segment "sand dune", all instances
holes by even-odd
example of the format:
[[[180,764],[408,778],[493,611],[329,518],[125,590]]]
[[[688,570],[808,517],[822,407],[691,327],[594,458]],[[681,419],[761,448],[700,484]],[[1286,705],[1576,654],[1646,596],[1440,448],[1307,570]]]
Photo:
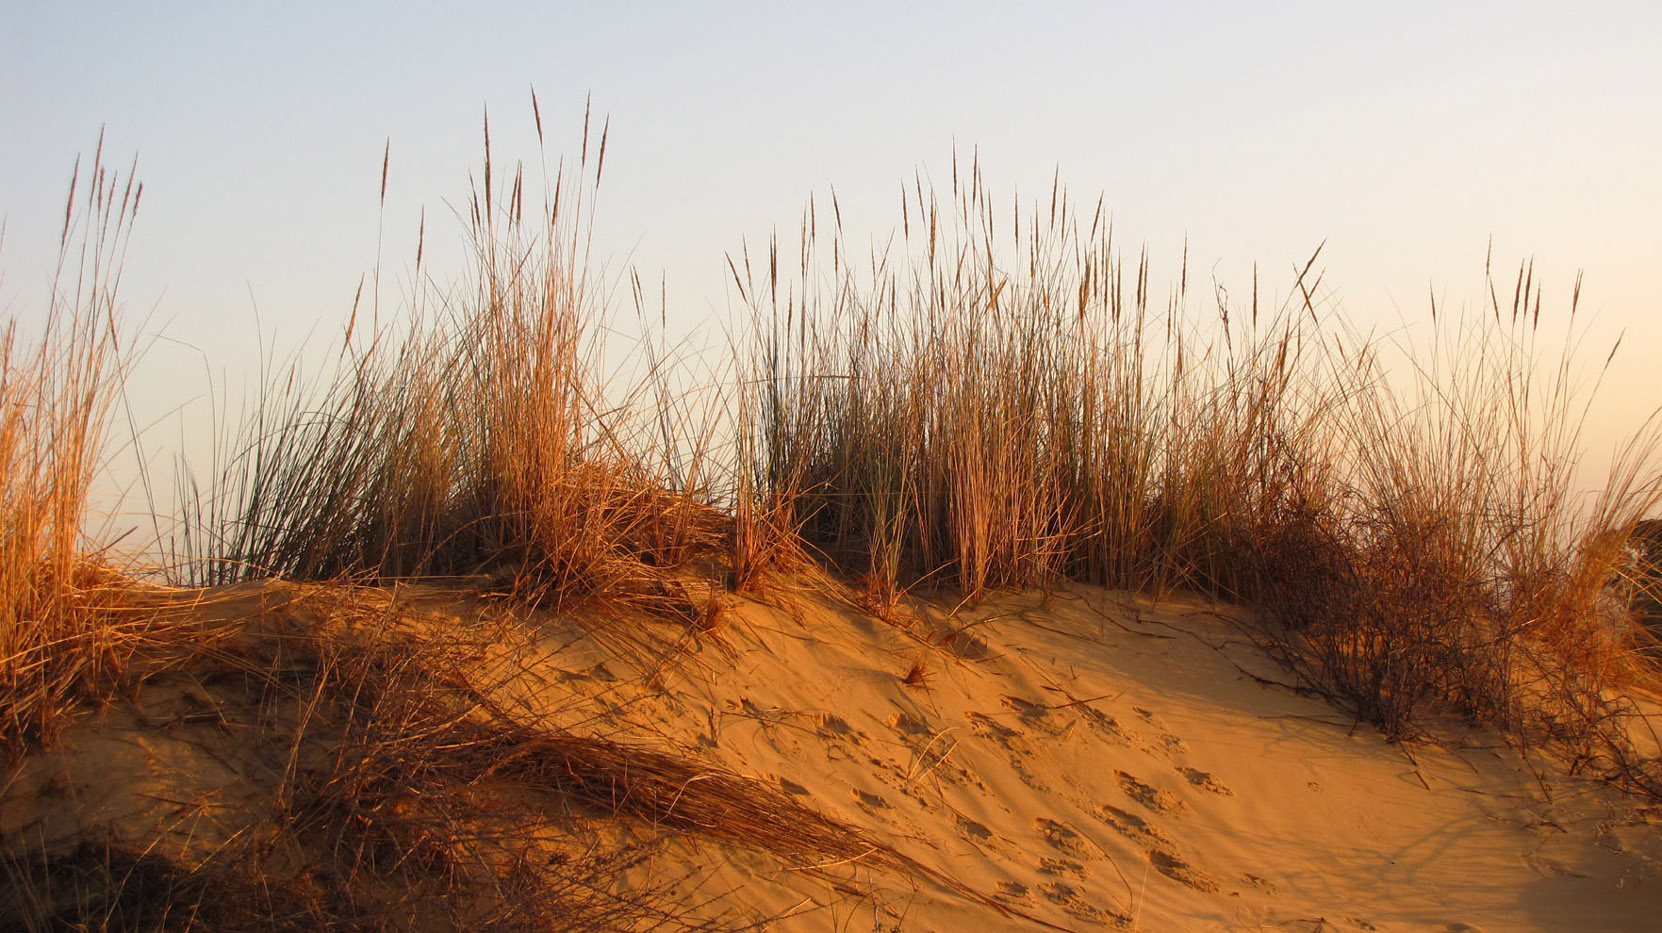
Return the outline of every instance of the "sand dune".
[[[781,581],[757,599],[689,587],[692,604],[715,600],[704,620],[686,629],[589,613],[528,613],[436,585],[363,590],[270,583],[206,591],[167,617],[190,646],[73,728],[54,748],[21,761],[0,789],[0,829],[10,852],[59,848],[94,834],[199,860],[260,829],[272,797],[299,771],[327,769],[341,735],[305,723],[321,701],[299,689],[286,704],[251,700],[247,681],[225,676],[227,657],[282,667],[286,643],[315,636],[394,643],[469,632],[490,637],[452,637],[452,681],[471,699],[470,712],[525,731],[601,738],[656,761],[691,763],[670,798],[646,815],[623,800],[611,813],[557,781],[512,783],[501,768],[469,778],[467,794],[488,792],[505,813],[526,793],[552,840],[572,821],[585,821],[588,850],[651,841],[610,879],[620,893],[654,890],[681,923],[778,930],[948,930],[1131,928],[1149,930],[1629,930],[1650,928],[1662,914],[1662,849],[1649,807],[1544,756],[1526,757],[1494,734],[1448,722],[1423,741],[1395,745],[1299,690],[1233,626],[1238,609],[1181,598],[1157,602],[1089,587],[1002,596],[968,608],[913,598],[885,622],[859,611],[831,586]],[[722,810],[677,811],[732,774],[793,821],[816,813],[849,830],[848,842],[796,850],[722,828]],[[435,801],[383,794],[377,813],[434,812]],[[252,734],[288,738],[263,747]]]

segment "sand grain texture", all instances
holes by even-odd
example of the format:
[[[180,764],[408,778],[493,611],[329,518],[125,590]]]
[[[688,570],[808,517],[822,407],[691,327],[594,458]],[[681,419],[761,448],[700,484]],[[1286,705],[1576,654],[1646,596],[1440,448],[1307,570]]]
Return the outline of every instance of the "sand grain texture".
[[[677,823],[694,798],[622,803],[613,814],[568,786],[521,785],[500,769],[468,786],[512,803],[534,798],[554,839],[582,819],[589,846],[652,839],[651,854],[617,869],[620,891],[671,880],[671,898],[717,927],[792,930],[1140,929],[1151,930],[1640,930],[1662,915],[1662,849],[1647,806],[1541,759],[1533,769],[1494,734],[1451,726],[1405,750],[1320,702],[1273,683],[1287,677],[1234,631],[1227,608],[1185,599],[1158,602],[1090,587],[996,597],[969,609],[905,599],[891,624],[864,615],[827,588],[802,584],[758,599],[711,592],[714,622],[653,639],[621,637],[633,622],[523,613],[433,587],[318,597],[327,589],[278,584],[232,587],[195,608],[204,632],[237,625],[243,649],[325,629],[341,637],[417,638],[490,624],[490,637],[457,654],[457,674],[480,709],[517,729],[596,737],[688,764],[682,792],[735,776],[781,807],[799,807],[851,830],[849,849],[789,852],[715,830],[719,809]],[[47,846],[93,830],[206,854],[256,825],[273,787],[272,768],[325,768],[330,730],[307,731],[285,764],[253,757],[241,735],[258,726],[252,706],[218,679],[180,663],[77,724],[55,748],[21,760],[0,789],[0,836]],[[266,722],[262,728],[296,735],[294,724]],[[426,800],[392,800],[387,808],[428,806]]]

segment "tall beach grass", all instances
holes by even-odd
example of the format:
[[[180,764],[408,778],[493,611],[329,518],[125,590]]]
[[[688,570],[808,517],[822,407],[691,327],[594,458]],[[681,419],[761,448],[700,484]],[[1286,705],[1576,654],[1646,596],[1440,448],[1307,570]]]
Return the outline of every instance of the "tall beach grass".
[[[1595,367],[1588,372],[1574,341],[1580,282],[1565,288],[1557,321],[1529,262],[1511,280],[1486,269],[1487,304],[1459,315],[1431,307],[1430,339],[1359,332],[1320,296],[1319,251],[1299,264],[1288,300],[1261,302],[1256,275],[1250,299],[1232,305],[1221,291],[1193,308],[1186,257],[1176,282],[1162,292],[1151,286],[1147,251],[1126,257],[1102,208],[1077,211],[1060,188],[1024,212],[995,202],[972,162],[943,197],[919,184],[903,200],[899,237],[887,252],[860,254],[843,235],[837,204],[805,211],[794,263],[776,240],[763,258],[741,253],[729,265],[754,321],[740,403],[738,566],[759,566],[768,547],[790,544],[857,580],[871,609],[885,614],[908,587],[950,586],[970,600],[990,590],[1080,581],[1159,594],[1185,588],[1255,607],[1253,635],[1317,689],[1393,737],[1414,735],[1428,713],[1452,712],[1528,735],[1575,736],[1578,756],[1633,774],[1616,687],[1649,677],[1650,628],[1633,623],[1611,583],[1632,567],[1629,537],[1658,501],[1655,422],[1619,456],[1601,495],[1578,496],[1577,467]],[[1557,325],[1570,337],[1554,356]]]
[[[105,680],[122,662],[123,633],[104,609],[105,596],[122,588],[119,576],[103,558],[103,543],[86,539],[90,490],[102,460],[110,417],[119,394],[124,364],[118,292],[130,230],[141,200],[142,186],[104,163],[102,139],[85,173],[78,162],[70,184],[56,266],[44,312],[32,333],[21,333],[14,319],[0,331],[0,749],[14,755],[33,743],[50,739],[60,728],[78,693]]]
[[[171,548],[176,583],[213,584],[270,576],[372,582],[408,577],[471,576],[535,601],[655,602],[699,622],[677,582],[687,562],[742,589],[775,571],[820,564],[849,582],[873,612],[890,618],[907,589],[945,588],[961,598],[1073,580],[1158,594],[1188,589],[1253,607],[1252,635],[1314,687],[1393,737],[1412,736],[1429,713],[1451,712],[1571,749],[1570,757],[1662,790],[1623,731],[1638,709],[1621,691],[1653,678],[1651,629],[1633,621],[1634,537],[1658,502],[1655,431],[1635,439],[1598,497],[1578,497],[1575,474],[1592,368],[1575,348],[1553,352],[1556,326],[1575,334],[1579,282],[1555,302],[1527,263],[1513,277],[1488,270],[1486,304],[1461,314],[1433,307],[1429,340],[1359,332],[1322,297],[1319,249],[1298,262],[1287,299],[1262,300],[1256,275],[1244,301],[1192,290],[1186,255],[1173,282],[1157,286],[1146,250],[1126,251],[1101,203],[1082,208],[1058,185],[1029,207],[994,199],[977,162],[955,163],[947,192],[916,182],[902,200],[897,236],[886,250],[855,249],[835,200],[809,203],[796,240],[728,259],[746,320],[729,364],[677,359],[641,342],[639,377],[621,381],[604,366],[610,293],[591,256],[590,222],[608,140],[585,123],[580,157],[541,180],[493,162],[487,120],[483,169],[463,212],[472,263],[460,288],[414,293],[396,325],[354,326],[323,372],[266,364],[260,389],[203,472],[181,471],[183,513]],[[84,194],[71,200],[50,326],[31,350],[8,337],[4,345],[4,669],[8,743],[47,736],[74,683],[98,681],[117,630],[97,621],[97,544],[81,540],[89,484],[122,368],[114,298],[125,240],[140,195],[96,161]],[[722,395],[725,411],[695,413],[686,386]],[[682,363],[701,374],[736,370],[739,379],[701,388]]]
[[[745,320],[729,361],[681,357],[640,338],[634,371],[607,366],[608,287],[591,255],[590,223],[607,141],[585,121],[580,157],[542,180],[497,170],[486,121],[484,164],[463,216],[471,264],[459,288],[415,291],[394,323],[351,321],[323,371],[265,361],[260,387],[202,471],[181,469],[178,533],[164,545],[171,582],[202,587],[267,577],[372,584],[412,577],[466,577],[529,602],[663,608],[680,623],[708,627],[719,600],[687,591],[688,573],[741,589],[809,568],[829,569],[874,613],[903,626],[907,591],[945,591],[955,600],[1076,581],[1155,594],[1192,591],[1248,606],[1244,631],[1312,688],[1393,739],[1413,739],[1437,716],[1459,715],[1652,797],[1662,797],[1662,761],[1638,740],[1655,710],[1659,476],[1656,420],[1619,455],[1601,491],[1583,497],[1576,471],[1599,361],[1576,345],[1579,280],[1555,301],[1527,262],[1512,276],[1485,269],[1486,303],[1462,313],[1431,307],[1428,336],[1360,331],[1322,297],[1319,249],[1297,263],[1288,298],[1194,293],[1186,253],[1174,282],[1158,287],[1147,250],[1126,251],[1101,203],[1082,209],[1061,189],[1015,210],[991,194],[977,162],[955,163],[947,192],[913,184],[887,250],[855,249],[835,200],[809,203],[796,240],[728,259]],[[332,767],[283,771],[275,793],[273,837],[310,858],[290,865],[241,836],[233,853],[253,874],[106,844],[8,854],[0,869],[40,926],[68,916],[151,919],[194,911],[210,919],[349,925],[368,911],[459,926],[531,909],[529,925],[702,927],[659,889],[630,893],[610,886],[641,849],[582,859],[567,871],[513,848],[547,813],[503,813],[470,789],[486,774],[582,801],[620,817],[794,856],[857,856],[950,887],[956,884],[773,792],[683,757],[516,723],[467,684],[460,660],[506,632],[458,631],[401,641],[368,624],[337,633],[261,635],[250,619],[172,629],[133,609],[137,580],[110,567],[106,542],[88,539],[89,497],[129,361],[116,295],[141,187],[104,166],[101,149],[72,185],[44,327],[0,334],[0,749],[14,759],[53,741],[84,697],[217,665],[261,721],[301,700],[321,710]],[[271,748],[298,748],[311,713],[293,733],[259,732]],[[411,791],[434,812],[407,813]],[[127,669],[140,642],[149,666]]]
[[[298,579],[363,579],[484,574],[503,578],[527,598],[587,595],[627,599],[661,589],[660,572],[721,538],[724,520],[708,503],[694,450],[692,470],[666,449],[679,441],[675,399],[655,395],[648,417],[642,417],[641,384],[617,394],[603,375],[597,331],[606,317],[588,255],[590,206],[604,167],[606,136],[585,124],[581,159],[542,182],[549,196],[533,203],[522,165],[503,178],[492,161],[487,117],[483,171],[466,207],[471,264],[464,286],[425,301],[415,294],[400,320],[355,341],[350,332],[333,368],[307,379],[297,364],[274,370],[205,478],[184,472],[186,509],[176,557],[186,579],[206,583],[275,575]]]

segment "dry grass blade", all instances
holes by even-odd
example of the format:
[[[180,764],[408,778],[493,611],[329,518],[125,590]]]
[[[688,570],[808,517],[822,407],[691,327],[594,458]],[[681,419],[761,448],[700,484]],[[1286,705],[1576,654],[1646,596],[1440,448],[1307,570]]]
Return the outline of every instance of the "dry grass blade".
[[[1215,307],[1190,309],[1187,248],[1163,300],[1146,249],[1128,263],[1104,211],[1078,212],[1061,186],[1010,225],[974,161],[944,197],[917,180],[903,196],[900,237],[877,251],[852,248],[834,195],[827,244],[812,201],[802,220],[796,270],[776,238],[754,264],[747,249],[727,262],[750,323],[729,369],[689,366],[646,336],[617,370],[605,346],[607,282],[590,255],[593,205],[610,137],[604,121],[591,153],[586,113],[579,166],[543,182],[494,166],[487,118],[482,177],[466,208],[471,275],[457,291],[417,290],[401,322],[382,325],[376,285],[371,340],[355,340],[357,301],[332,370],[265,364],[259,394],[201,482],[184,470],[176,582],[228,584],[273,576],[315,582],[347,604],[354,584],[458,576],[489,595],[612,617],[674,619],[688,642],[717,633],[722,584],[756,590],[774,572],[857,581],[851,602],[898,626],[913,588],[950,588],[967,603],[991,592],[1080,581],[1159,595],[1188,589],[1254,606],[1253,636],[1315,690],[1396,740],[1417,736],[1430,714],[1455,713],[1659,798],[1662,770],[1643,692],[1657,693],[1662,595],[1661,422],[1634,438],[1594,500],[1576,495],[1586,407],[1572,332],[1554,357],[1542,329],[1543,285],[1531,261],[1520,264],[1508,312],[1492,279],[1483,315],[1463,319],[1432,305],[1433,339],[1416,345],[1357,332],[1325,302],[1317,251],[1298,266],[1288,302],[1260,314],[1256,268],[1250,311],[1217,286]],[[0,331],[0,751],[19,760],[55,738],[89,695],[136,707],[139,688],[186,681],[221,698],[216,724],[246,739],[217,762],[261,794],[214,844],[156,838],[143,846],[93,827],[72,838],[6,841],[4,924],[50,926],[697,928],[677,879],[625,892],[618,879],[656,868],[657,846],[680,835],[771,852],[794,869],[868,868],[931,882],[1007,916],[1025,916],[782,794],[674,747],[515,721],[469,685],[461,655],[486,651],[460,620],[417,638],[386,617],[265,631],[276,611],[221,623],[158,621],[180,596],[117,574],[83,532],[108,415],[126,368],[115,292],[141,187],[104,167],[100,153],[72,184],[45,328]],[[930,688],[932,668],[920,657],[900,682]]]
[[[100,607],[109,593],[123,588],[117,575],[100,565],[100,554],[84,546],[83,532],[94,471],[101,466],[106,426],[123,377],[117,294],[128,238],[143,188],[103,164],[102,141],[82,188],[72,183],[57,269],[41,333],[31,342],[19,335],[14,321],[0,332],[0,707],[0,749],[15,755],[32,742],[51,739],[81,689],[100,683],[120,666],[119,634],[112,631]]]
[[[1235,313],[1222,286],[1208,316],[1190,314],[1185,268],[1163,308],[1152,293],[1147,251],[1128,269],[1103,218],[1074,213],[1060,189],[995,239],[1002,217],[974,164],[966,178],[955,172],[950,207],[919,183],[906,198],[899,243],[856,270],[839,224],[825,261],[810,206],[802,224],[799,273],[781,272],[775,243],[764,269],[729,257],[729,267],[753,321],[739,406],[735,565],[761,568],[770,553],[816,553],[863,588],[866,606],[881,617],[911,585],[955,586],[970,600],[994,589],[1040,587],[1065,578],[1155,593],[1187,588],[1259,606],[1262,642],[1337,702],[1394,737],[1412,735],[1431,706],[1511,729],[1514,735],[1572,735],[1571,758],[1596,758],[1631,776],[1634,749],[1619,747],[1632,716],[1611,706],[1609,689],[1637,675],[1652,639],[1630,620],[1620,586],[1629,534],[1658,504],[1656,432],[1637,438],[1590,509],[1572,493],[1589,397],[1579,394],[1572,333],[1558,359],[1542,354],[1542,290],[1531,263],[1520,265],[1512,309],[1460,320],[1433,306],[1434,339],[1422,346],[1391,345],[1324,309],[1317,252],[1297,267],[1293,300],[1271,313]]]
[[[636,392],[616,400],[599,374],[595,330],[604,317],[587,272],[589,189],[557,179],[545,212],[525,211],[526,183],[518,171],[507,182],[492,173],[487,128],[484,182],[471,201],[472,293],[442,298],[439,313],[429,317],[415,301],[402,337],[386,332],[317,382],[296,377],[295,366],[271,375],[232,446],[224,450],[204,492],[187,476],[180,560],[187,582],[216,583],[275,574],[293,579],[376,579],[436,575],[492,574],[531,600],[579,595],[628,599],[664,590],[663,570],[718,542],[727,531],[697,468],[709,435],[668,420],[675,410],[694,416],[661,390],[650,418],[637,419]],[[688,435],[702,438],[691,451],[674,449]]]

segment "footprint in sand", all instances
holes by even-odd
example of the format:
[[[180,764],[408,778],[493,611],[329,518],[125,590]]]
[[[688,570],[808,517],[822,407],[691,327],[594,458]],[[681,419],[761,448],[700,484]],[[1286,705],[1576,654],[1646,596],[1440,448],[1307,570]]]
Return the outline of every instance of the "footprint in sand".
[[[1052,715],[1052,708],[1040,702],[1009,695],[1001,695],[1001,702],[1004,707],[1017,715],[1022,723],[1031,728],[1036,728],[1051,736],[1064,735],[1078,722],[1071,717],[1067,717],[1065,722],[1059,717]]]
[[[1189,749],[1187,744],[1181,737],[1168,733],[1160,733],[1148,747],[1149,752],[1171,757],[1186,753]]]
[[[816,730],[821,736],[850,736],[855,732],[848,722],[840,716],[833,713],[823,712],[814,715]]]
[[[1036,867],[1037,871],[1042,874],[1060,877],[1069,877],[1083,881],[1088,875],[1090,871],[1078,862],[1066,859],[1055,859],[1042,856],[1038,861]]]
[[[993,832],[985,825],[975,820],[959,815],[956,820],[957,829],[961,834],[981,842],[991,842],[994,837]]]
[[[972,633],[960,629],[949,632],[935,641],[937,644],[947,649],[956,657],[963,660],[984,661],[991,655],[986,640]]]
[[[1173,852],[1162,849],[1155,849],[1148,853],[1149,861],[1157,871],[1193,889],[1209,893],[1218,891],[1218,885],[1203,872]]]
[[[1001,695],[1001,704],[1006,708],[1018,714],[1023,721],[1029,724],[1035,723],[1049,715],[1050,709],[1044,704],[1023,698],[1010,695]]]
[[[1058,881],[1040,885],[1038,890],[1048,901],[1065,909],[1068,914],[1080,920],[1099,925],[1111,924],[1122,927],[1129,924],[1129,919],[1116,913],[1104,911],[1086,902],[1078,889],[1067,883]]]
[[[995,887],[995,897],[1004,900],[1030,900],[1029,890],[1027,886],[1018,882],[1010,881],[999,881]]]
[[[1039,886],[1039,890],[1047,900],[1059,905],[1069,905],[1079,901],[1079,891],[1071,885],[1064,882],[1050,882]]]
[[[1097,815],[1111,827],[1134,842],[1148,848],[1170,848],[1172,844],[1168,837],[1146,821],[1143,817],[1119,808],[1104,804],[1098,807]]]
[[[928,723],[906,712],[898,712],[887,718],[886,724],[892,729],[903,737],[910,736],[923,736],[932,733]]]
[[[1190,767],[1179,767],[1178,771],[1193,786],[1221,796],[1233,796],[1233,791],[1217,780],[1209,773]]]
[[[1134,801],[1155,812],[1172,814],[1183,813],[1187,808],[1180,799],[1169,791],[1157,789],[1122,771],[1115,771],[1115,775],[1123,791]]]
[[[1257,888],[1267,894],[1273,895],[1277,892],[1277,888],[1275,884],[1267,879],[1255,874],[1249,873],[1244,873],[1240,875],[1241,880]]]
[[[1161,730],[1153,739],[1142,747],[1149,754],[1161,755],[1169,759],[1187,752],[1189,747],[1181,737],[1164,730],[1164,725],[1154,712],[1142,707],[1132,706],[1133,711],[1147,724]]]
[[[966,711],[964,715],[978,737],[996,742],[1005,752],[1012,770],[1023,783],[1036,790],[1047,791],[1048,787],[1029,770],[1023,732],[1003,725],[987,714],[975,711]]]
[[[1095,730],[1111,743],[1117,745],[1128,745],[1137,738],[1136,734],[1126,729],[1113,717],[1092,708],[1086,703],[1076,707],[1089,726]]]
[[[986,714],[974,711],[966,711],[964,715],[970,723],[975,734],[981,737],[993,739],[1006,749],[1012,748],[1012,740],[1020,737],[1024,734],[1018,730],[1005,726]]]
[[[728,706],[741,714],[765,723],[773,723],[788,712],[779,707],[763,708],[748,697],[741,697],[736,701],[728,699]]]
[[[1094,842],[1083,836],[1073,828],[1063,823],[1044,817],[1037,817],[1033,822],[1034,829],[1038,831],[1048,844],[1060,851],[1075,858],[1089,860],[1105,857],[1105,852]]]
[[[797,796],[804,796],[809,795],[809,791],[805,786],[781,776],[777,778],[777,782],[781,790],[788,795]]]
[[[857,788],[851,788],[851,795],[861,806],[871,809],[888,809],[890,805],[882,796],[864,791]]]

